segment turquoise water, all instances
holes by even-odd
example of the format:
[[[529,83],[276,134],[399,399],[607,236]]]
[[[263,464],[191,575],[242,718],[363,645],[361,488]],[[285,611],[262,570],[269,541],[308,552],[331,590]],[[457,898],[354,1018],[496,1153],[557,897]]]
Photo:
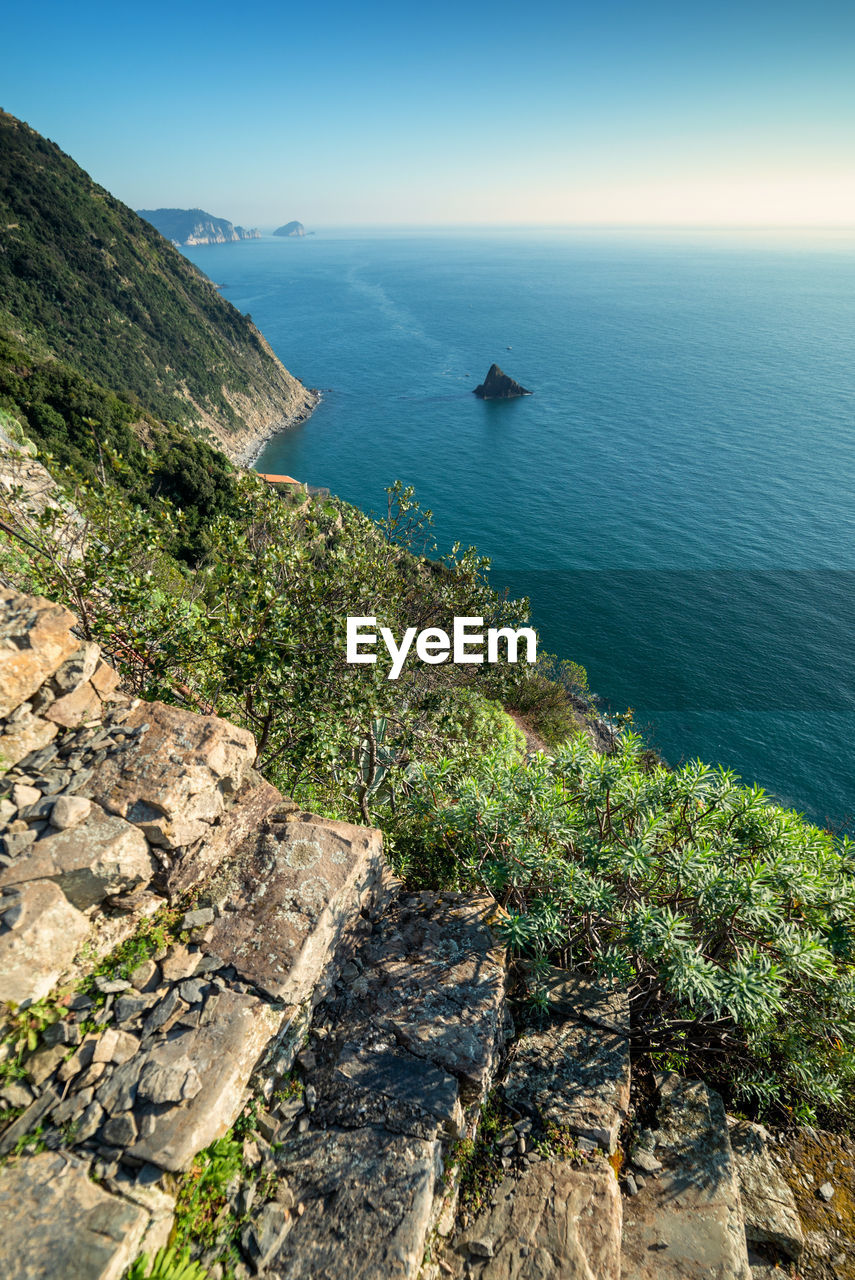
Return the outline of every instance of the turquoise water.
[[[256,465],[329,488],[364,509],[381,509],[385,485],[400,477],[433,509],[439,546],[473,543],[493,560],[495,582],[530,596],[545,647],[586,665],[592,685],[616,711],[630,706],[666,758],[720,761],[816,819],[848,824],[855,809],[855,520],[852,497],[855,474],[855,246],[847,241],[546,232],[376,235],[328,232],[299,241],[270,239],[187,251],[235,305],[252,316],[290,370],[325,394],[310,421],[272,441]],[[483,403],[470,393],[494,360],[536,394],[521,400]]]

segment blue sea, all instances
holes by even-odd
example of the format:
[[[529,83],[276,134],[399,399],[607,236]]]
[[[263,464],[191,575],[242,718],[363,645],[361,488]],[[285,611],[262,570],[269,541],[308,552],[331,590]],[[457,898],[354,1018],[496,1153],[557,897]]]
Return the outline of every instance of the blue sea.
[[[725,765],[815,820],[851,830],[855,811],[855,242],[842,236],[557,231],[372,233],[342,230],[294,240],[272,239],[186,250],[240,310],[250,313],[288,368],[324,396],[311,420],[271,441],[256,466],[328,488],[367,511],[383,508],[385,485],[401,478],[433,512],[440,550],[458,541],[492,557],[494,584],[530,598],[544,648],[585,665],[592,687],[615,713],[632,706],[637,723],[670,763],[696,757]],[[471,394],[493,361],[535,394],[522,399],[485,403]]]

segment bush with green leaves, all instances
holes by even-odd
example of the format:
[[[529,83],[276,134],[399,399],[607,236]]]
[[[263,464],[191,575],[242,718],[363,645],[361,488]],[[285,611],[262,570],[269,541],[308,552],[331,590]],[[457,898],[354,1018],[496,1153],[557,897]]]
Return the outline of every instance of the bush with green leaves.
[[[551,961],[611,980],[629,992],[634,1046],[726,1080],[737,1096],[766,1107],[776,1105],[805,1116],[818,1105],[834,1108],[843,1102],[855,1076],[855,846],[806,823],[800,816],[773,805],[759,788],[743,787],[732,773],[695,762],[673,771],[650,762],[640,737],[625,731],[613,756],[598,755],[584,733],[567,741],[552,757],[540,754],[523,766],[497,754],[463,770],[450,761],[423,768],[397,812],[396,847],[410,865],[427,865],[451,883],[488,888],[508,911],[501,930],[513,950],[540,965]]]

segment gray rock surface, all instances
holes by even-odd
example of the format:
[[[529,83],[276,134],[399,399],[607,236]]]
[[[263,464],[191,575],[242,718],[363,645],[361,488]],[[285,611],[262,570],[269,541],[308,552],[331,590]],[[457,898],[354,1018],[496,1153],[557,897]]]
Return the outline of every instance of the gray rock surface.
[[[670,1077],[662,1084],[656,1153],[664,1166],[660,1173],[648,1176],[638,1195],[625,1199],[622,1256],[622,1280],[751,1280],[735,1161],[729,1140],[723,1104],[719,1096],[702,1083]]]
[[[300,814],[300,820],[281,823],[268,834],[247,841],[238,856],[216,874],[209,888],[209,896],[225,899],[228,910],[213,925],[205,948],[223,959],[270,996],[292,1005],[299,1005],[313,992],[333,956],[355,938],[363,906],[369,902],[380,882],[382,870],[382,840],[379,830]]]
[[[0,1000],[21,1005],[41,999],[50,992],[73,959],[89,932],[89,923],[85,916],[67,901],[61,890],[53,881],[39,880],[8,890],[0,897]]]
[[[746,1121],[729,1121],[729,1136],[736,1166],[746,1238],[749,1244],[771,1245],[797,1260],[804,1249],[804,1235],[792,1192],[772,1154],[773,1148],[763,1127]]]
[[[202,716],[157,702],[138,705],[124,721],[127,732],[148,727],[128,742],[121,754],[108,756],[96,769],[90,785],[94,799],[103,807],[139,827],[151,843],[171,848],[190,844],[207,834],[210,825],[224,812],[226,797],[231,798],[240,788],[244,770],[253,763],[256,747],[250,733],[214,716]]]
[[[0,1171],[0,1212],[4,1226],[0,1236],[0,1273],[4,1280],[119,1280],[136,1255],[150,1218],[145,1209],[117,1196],[108,1194],[89,1178],[87,1165],[66,1153],[47,1152],[13,1161]]]
[[[517,1111],[535,1113],[543,1123],[550,1122],[565,1127],[613,1152],[629,1106],[630,1066],[628,1031],[628,1004],[624,994],[602,988],[584,978],[553,969],[548,976],[550,1004],[545,1027],[526,1030],[514,1045],[504,1085],[505,1102]]]
[[[267,1269],[270,1277],[282,1280],[415,1280],[422,1263],[436,1187],[441,1173],[440,1144],[368,1128],[352,1131],[314,1131],[293,1138],[277,1159],[298,1204],[305,1206]]]
[[[484,382],[474,389],[474,394],[480,398],[487,399],[502,399],[518,397],[533,394],[503,372],[497,364],[492,364],[485,378]]]
[[[507,1177],[499,1188],[489,1209],[466,1231],[457,1238],[448,1261],[455,1276],[469,1275],[475,1280],[620,1280],[621,1198],[613,1171],[607,1165],[595,1170],[581,1170],[561,1161],[539,1164],[526,1170],[520,1178]]]
[[[65,829],[50,832],[32,846],[0,874],[0,890],[34,880],[52,880],[59,886],[68,900],[81,911],[102,901],[107,897],[145,886],[152,880],[156,867],[145,838],[134,825],[94,805],[87,819]]]

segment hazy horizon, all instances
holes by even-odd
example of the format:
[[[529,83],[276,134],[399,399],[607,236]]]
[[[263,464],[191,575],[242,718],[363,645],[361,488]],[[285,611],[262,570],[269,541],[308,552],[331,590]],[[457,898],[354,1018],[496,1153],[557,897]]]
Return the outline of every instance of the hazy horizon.
[[[618,0],[596,8],[538,0],[523,13],[516,4],[476,1],[460,9],[440,0],[425,14],[382,2],[356,8],[335,2],[284,14],[252,13],[236,22],[232,7],[210,4],[202,17],[155,2],[143,14],[98,2],[74,8],[49,0],[39,6],[37,24],[26,10],[6,14],[3,106],[57,143],[100,183],[133,208],[199,207],[240,224],[272,227],[296,217],[309,227],[399,226],[845,228],[855,225],[855,130],[852,68],[855,49],[855,9],[842,3],[783,5],[761,0],[748,11],[730,0],[713,11],[692,11],[673,0],[655,0],[642,7]]]

